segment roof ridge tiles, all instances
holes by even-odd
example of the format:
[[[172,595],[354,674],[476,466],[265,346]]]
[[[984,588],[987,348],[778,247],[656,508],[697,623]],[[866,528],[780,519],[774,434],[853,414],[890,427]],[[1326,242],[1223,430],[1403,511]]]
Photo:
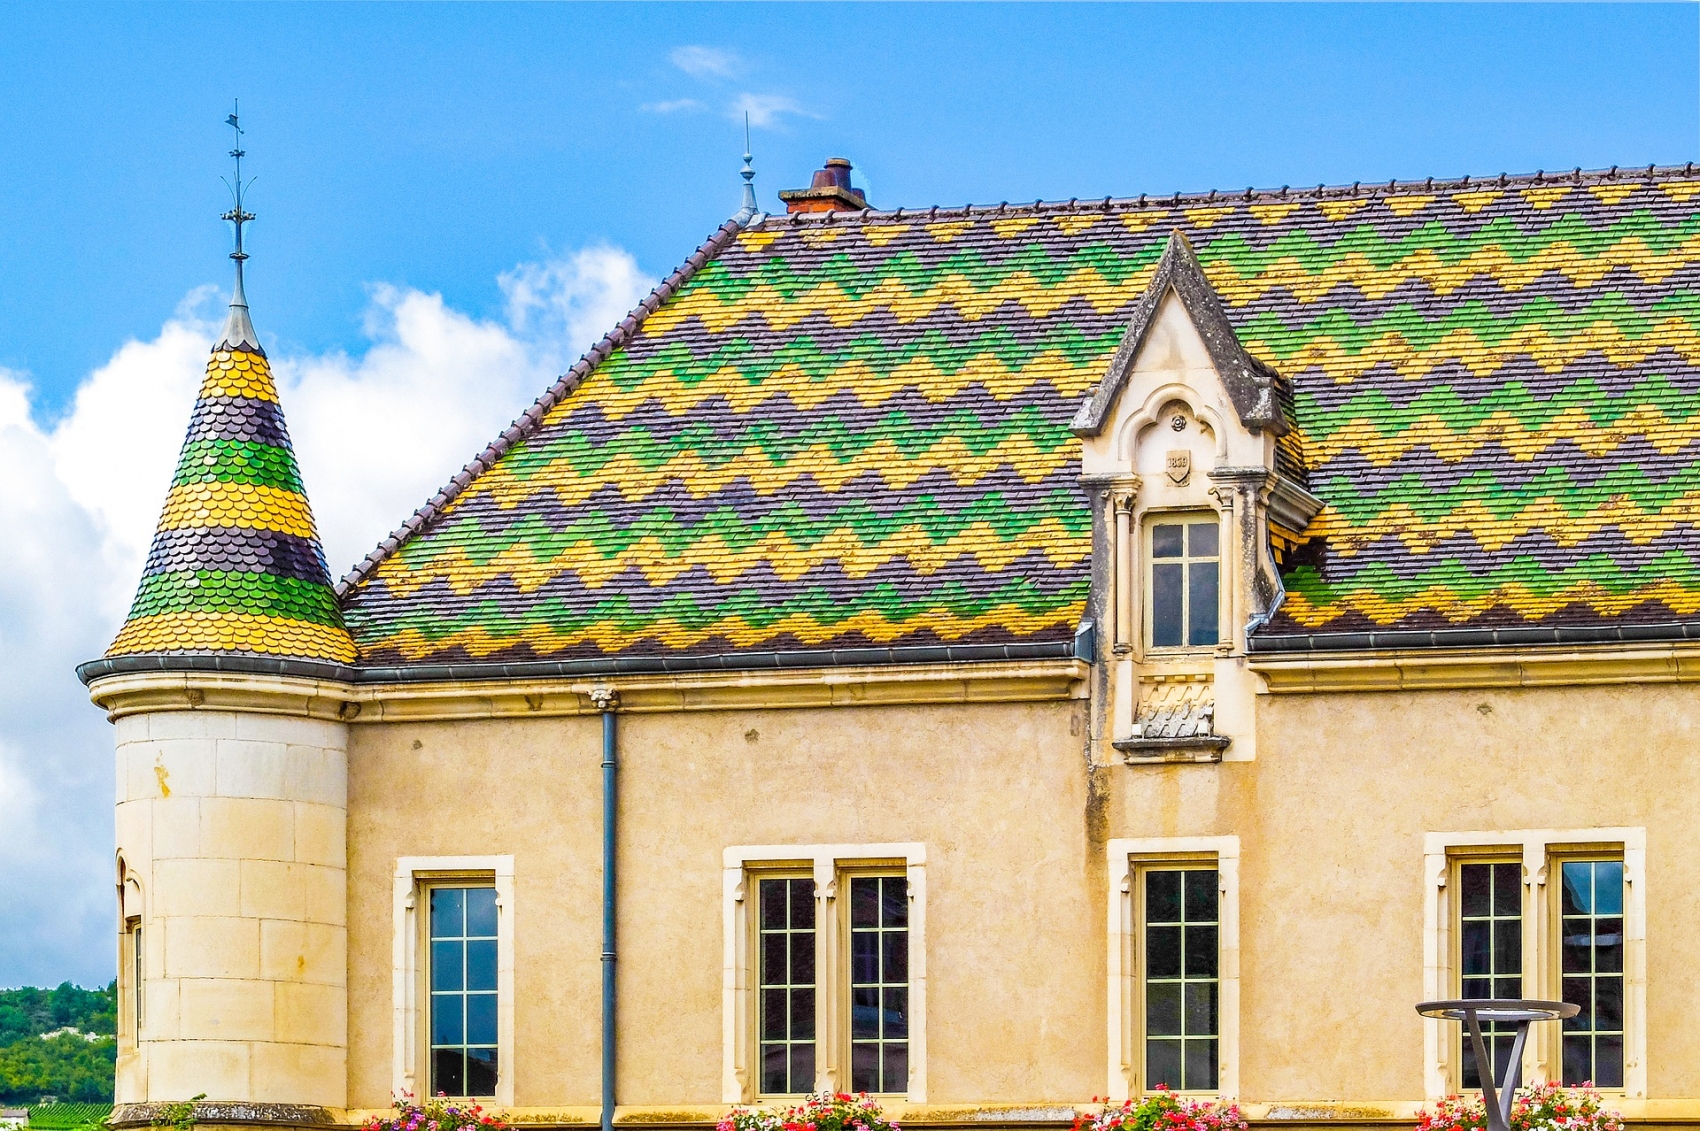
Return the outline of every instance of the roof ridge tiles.
[[[797,225],[826,225],[849,222],[910,221],[935,218],[940,211],[966,216],[1062,213],[1098,210],[1112,212],[1211,204],[1234,200],[1250,203],[1267,200],[1284,201],[1391,196],[1442,191],[1462,191],[1489,185],[1498,188],[1561,183],[1580,185],[1630,180],[1648,181],[1697,175],[1694,161],[1681,165],[1613,166],[1608,169],[1584,170],[1578,167],[1571,170],[1476,177],[1466,175],[1449,180],[1433,178],[1370,184],[1360,181],[1347,185],[1319,185],[1313,188],[1247,189],[1240,191],[1207,190],[1085,200],[1047,201],[1040,199],[1025,204],[965,205],[959,209],[921,208],[871,209],[798,213],[761,218],[749,225],[752,230],[776,221]]]
[[[639,330],[645,320],[744,229],[736,220],[728,220],[636,305],[635,309],[593,346],[526,409],[515,421],[337,583],[334,590],[339,600],[371,575],[375,569],[439,516],[478,476],[495,465],[515,444],[531,435],[550,411],[577,388],[590,373]]]

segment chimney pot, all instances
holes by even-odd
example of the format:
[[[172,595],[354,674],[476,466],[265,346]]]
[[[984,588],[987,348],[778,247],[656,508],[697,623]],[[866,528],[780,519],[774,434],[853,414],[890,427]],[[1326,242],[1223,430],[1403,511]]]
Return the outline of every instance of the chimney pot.
[[[787,206],[788,213],[808,212],[861,211],[870,207],[862,191],[853,187],[851,182],[852,164],[846,157],[832,157],[826,161],[824,167],[813,174],[810,187],[806,189],[781,191],[778,196]]]

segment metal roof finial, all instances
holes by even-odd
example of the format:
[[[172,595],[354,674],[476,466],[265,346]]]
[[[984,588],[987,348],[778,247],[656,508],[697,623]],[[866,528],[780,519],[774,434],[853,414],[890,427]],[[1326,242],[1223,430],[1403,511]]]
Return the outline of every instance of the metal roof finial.
[[[221,341],[216,348],[221,350],[242,349],[263,354],[251,322],[244,287],[244,263],[248,256],[244,249],[243,225],[256,217],[245,210],[242,203],[245,192],[252,182],[243,183],[240,163],[246,152],[241,145],[242,128],[239,123],[239,100],[225,122],[235,131],[236,143],[230,154],[235,162],[234,180],[225,182],[232,192],[234,207],[220,217],[235,225],[235,249],[229,257],[235,261],[235,282],[228,315]]]
[[[742,206],[732,219],[741,226],[745,226],[759,213],[759,209],[753,185],[755,174],[752,163],[749,114],[745,113],[746,150],[743,156],[744,166],[740,174],[744,181]]]

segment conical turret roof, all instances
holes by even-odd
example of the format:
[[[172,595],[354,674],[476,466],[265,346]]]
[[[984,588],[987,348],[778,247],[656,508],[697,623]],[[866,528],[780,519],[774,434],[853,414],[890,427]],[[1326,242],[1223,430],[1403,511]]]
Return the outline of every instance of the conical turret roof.
[[[239,274],[225,330],[212,354],[133,606],[107,657],[199,653],[264,656],[338,662],[351,662],[357,651],[343,623],[266,356],[253,330]]]

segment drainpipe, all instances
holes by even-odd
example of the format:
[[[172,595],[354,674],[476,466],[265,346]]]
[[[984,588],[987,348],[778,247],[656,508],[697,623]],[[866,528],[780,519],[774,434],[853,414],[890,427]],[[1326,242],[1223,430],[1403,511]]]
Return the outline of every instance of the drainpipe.
[[[601,711],[603,727],[603,909],[602,982],[602,1066],[601,1131],[613,1131],[615,1109],[616,993],[616,826],[618,793],[616,712],[618,705],[617,693],[608,688],[597,688],[590,693],[594,705]]]

